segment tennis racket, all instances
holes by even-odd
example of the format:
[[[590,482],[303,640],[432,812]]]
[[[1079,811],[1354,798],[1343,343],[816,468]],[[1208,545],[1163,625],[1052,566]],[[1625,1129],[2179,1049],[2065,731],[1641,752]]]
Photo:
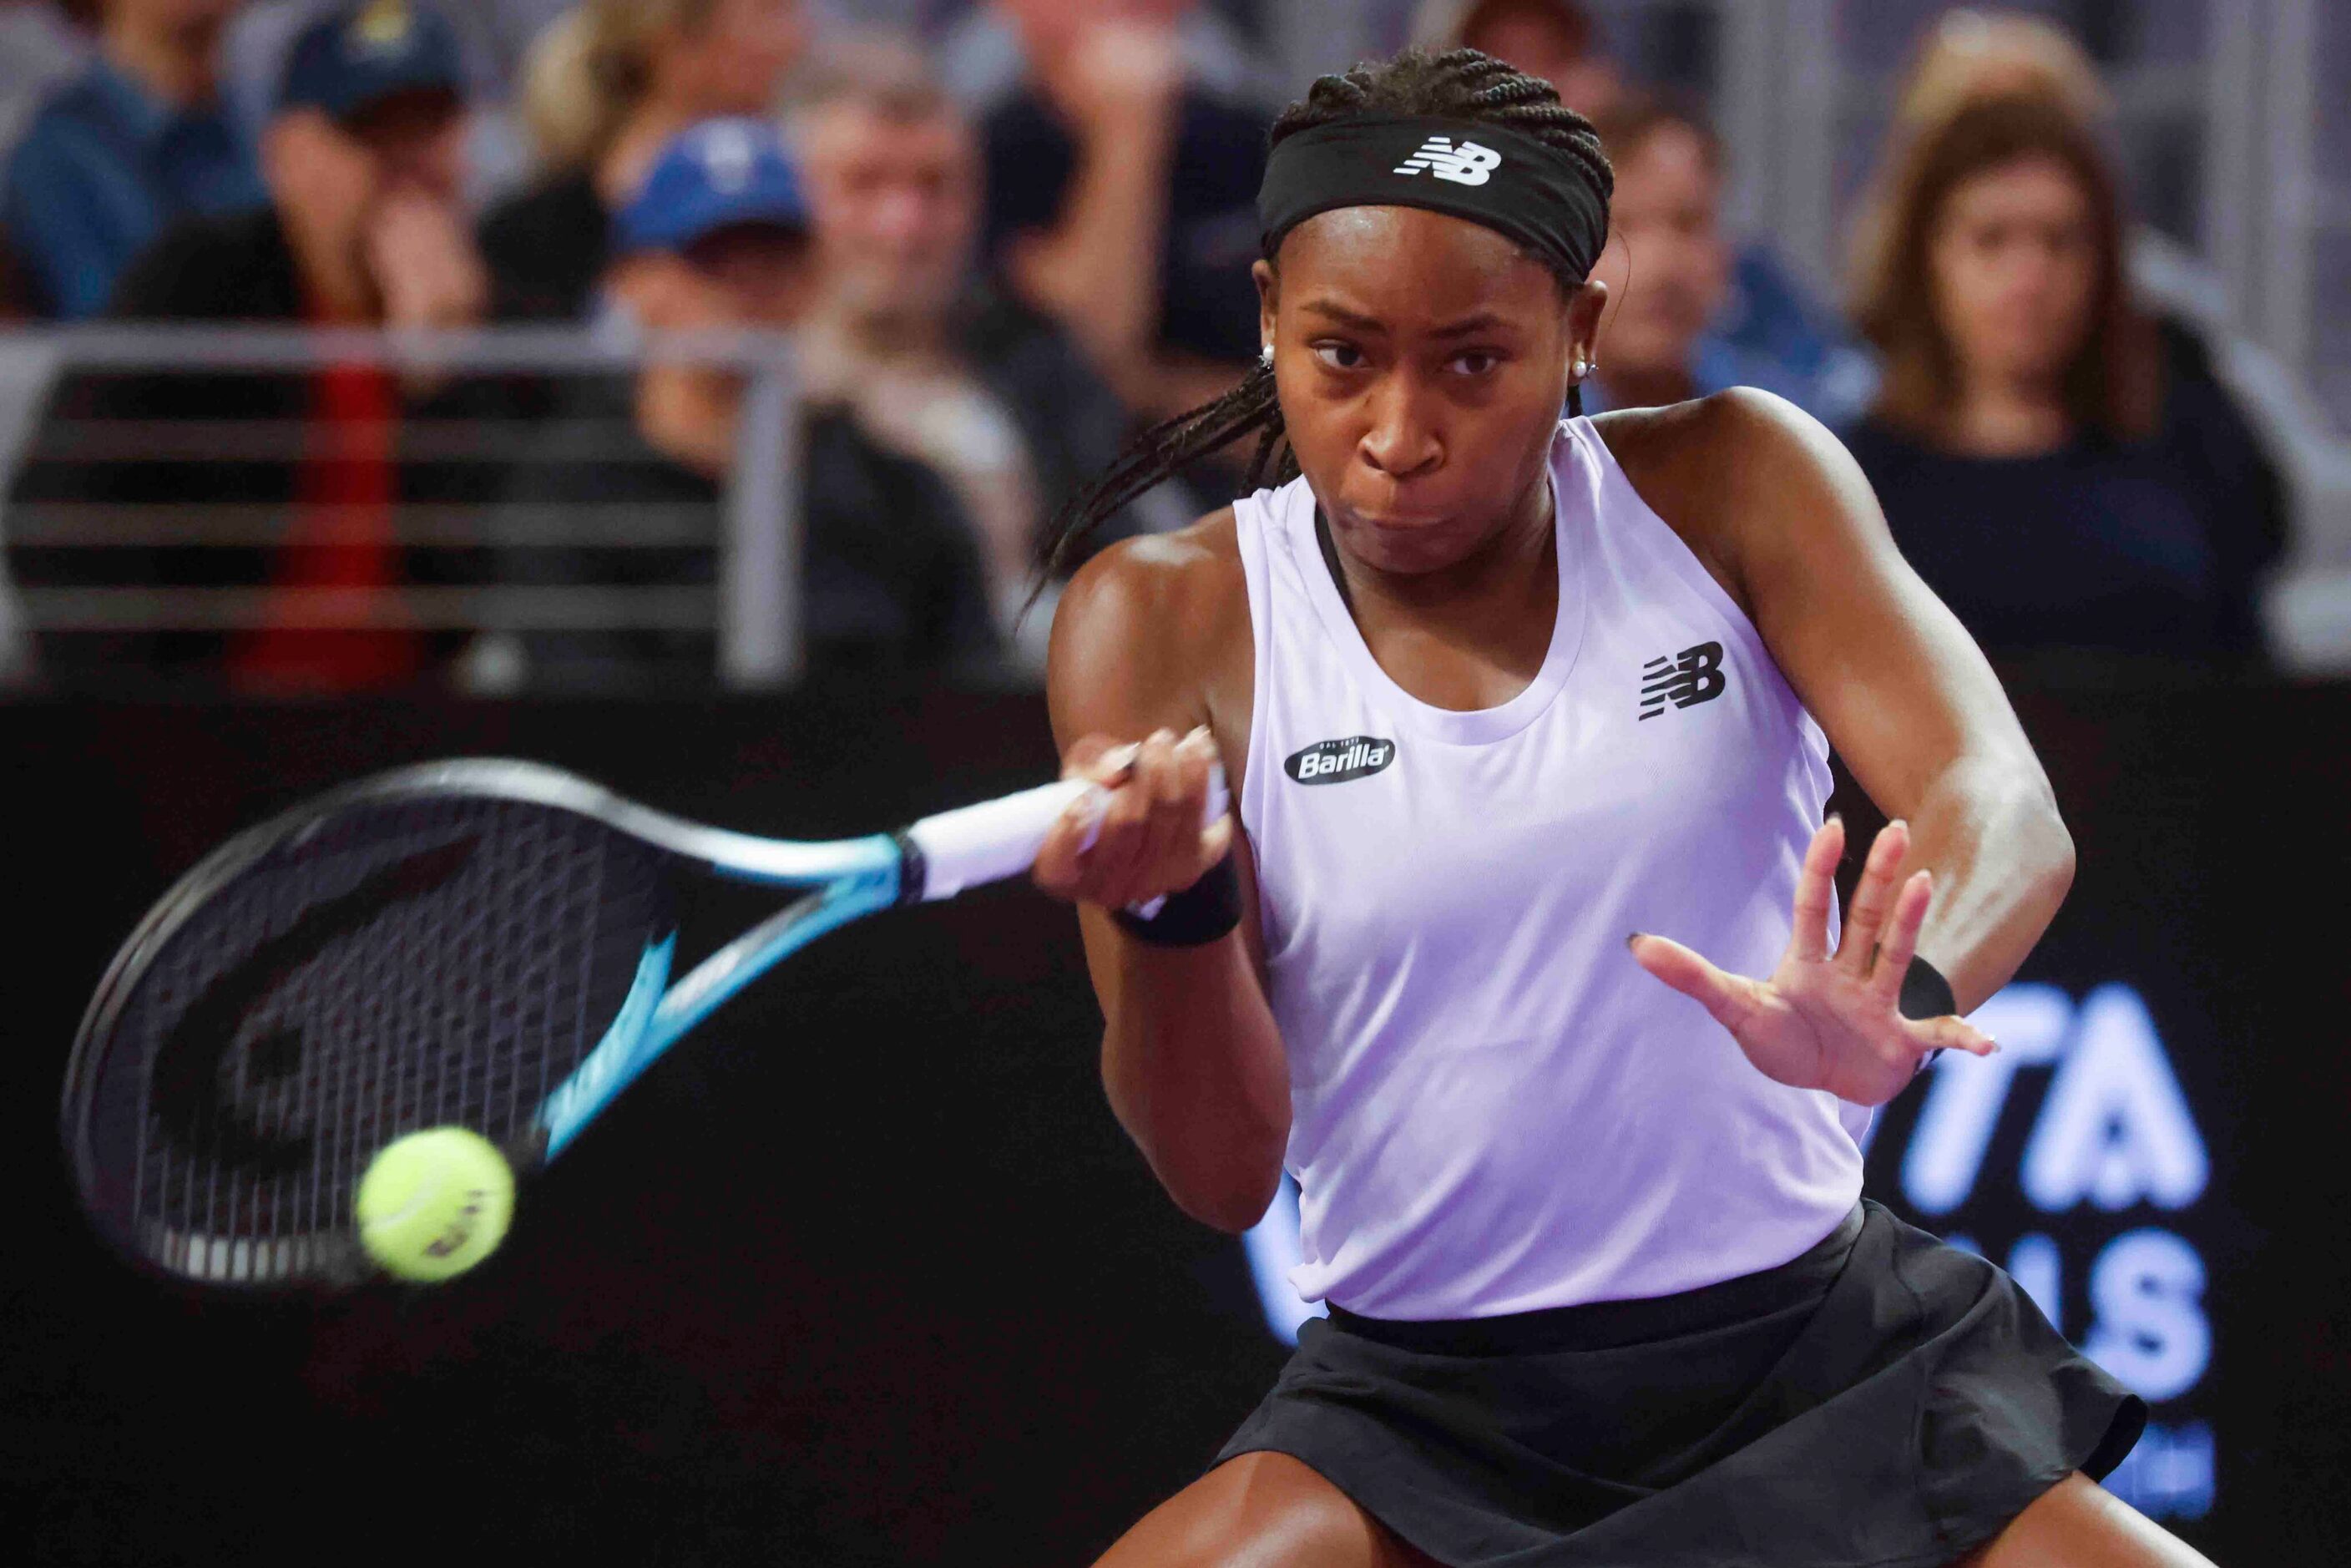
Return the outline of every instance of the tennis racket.
[[[231,841],[193,869],[149,913],[110,966],[84,1017],[67,1076],[62,1128],[82,1200],[100,1232],[135,1260],[186,1280],[231,1288],[349,1288],[374,1274],[352,1218],[356,1183],[381,1148],[407,1133],[444,1124],[469,1127],[499,1146],[520,1178],[557,1158],[656,1058],[782,958],[849,921],[1026,873],[1061,813],[1101,788],[1072,779],[925,819],[899,832],[831,842],[785,842],[691,823],[627,800],[573,775],[528,762],[469,760],[415,766],[338,789]],[[674,980],[684,873],[808,891]],[[1211,783],[1209,822],[1228,809],[1221,769]]]

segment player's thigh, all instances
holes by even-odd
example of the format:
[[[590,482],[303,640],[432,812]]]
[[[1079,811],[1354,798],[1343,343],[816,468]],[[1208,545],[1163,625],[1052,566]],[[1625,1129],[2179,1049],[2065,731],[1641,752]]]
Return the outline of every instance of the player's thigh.
[[[1151,1512],[1113,1547],[1095,1568],[1437,1568],[1429,1560],[1395,1538],[1332,1484],[1301,1461],[1284,1454],[1258,1452],[1228,1460]]]
[[[2078,1472],[2043,1495],[1991,1543],[1963,1560],[1954,1568],[2214,1568],[2208,1559]]]

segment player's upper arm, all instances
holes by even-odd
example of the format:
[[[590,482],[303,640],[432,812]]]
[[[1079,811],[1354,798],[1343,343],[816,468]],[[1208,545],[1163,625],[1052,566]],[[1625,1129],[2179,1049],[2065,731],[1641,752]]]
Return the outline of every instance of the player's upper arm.
[[[1831,433],[1791,403],[1768,393],[1743,390],[1708,399],[1698,442],[1725,562],[1743,588],[1751,617],[1791,685],[1822,725],[1864,789],[1891,814],[1907,813],[1943,771],[1958,764],[1989,764],[2046,796],[2047,780],[1994,673],[1969,633],[1899,554],[1871,486],[1855,461]]]
[[[1084,735],[1101,735],[1122,740],[1139,739],[1162,727],[1181,734],[1213,719],[1214,697],[1236,600],[1245,605],[1236,556],[1227,548],[1234,527],[1228,509],[1176,534],[1134,538],[1106,549],[1076,575],[1061,599],[1050,644],[1048,690],[1056,742],[1064,749]]]

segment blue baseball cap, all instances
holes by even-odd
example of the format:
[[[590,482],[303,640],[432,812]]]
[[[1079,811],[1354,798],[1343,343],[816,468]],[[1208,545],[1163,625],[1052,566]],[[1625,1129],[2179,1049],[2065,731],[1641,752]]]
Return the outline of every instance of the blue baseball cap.
[[[467,84],[460,41],[453,26],[435,10],[405,0],[368,0],[340,7],[300,31],[292,47],[280,81],[277,109],[317,109],[341,121],[387,99],[407,92],[444,90],[463,98]]]
[[[675,137],[661,153],[636,197],[616,217],[614,238],[621,252],[681,251],[716,232],[738,225],[759,225],[805,235],[810,216],[795,166],[778,129],[757,119],[737,118],[704,121]]]

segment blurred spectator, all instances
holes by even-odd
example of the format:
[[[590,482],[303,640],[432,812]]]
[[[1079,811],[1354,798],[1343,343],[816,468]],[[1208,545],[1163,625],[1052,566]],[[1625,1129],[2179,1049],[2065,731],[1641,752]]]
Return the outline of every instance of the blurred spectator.
[[[1042,528],[1054,508],[1116,458],[1126,419],[1115,399],[1061,329],[983,281],[973,267],[982,202],[978,150],[973,128],[913,47],[872,41],[833,48],[796,99],[790,124],[808,175],[823,286],[821,305],[802,336],[800,361],[815,397],[846,403],[878,441],[921,460],[948,479],[980,533],[1000,627],[1034,632],[1033,664],[1051,620],[1050,606],[1021,618]]]
[[[458,32],[472,99],[478,119],[486,102],[503,103],[520,78],[522,62],[532,42],[545,27],[573,8],[576,0],[419,0],[435,6]],[[292,39],[321,9],[319,0],[250,0],[227,35],[224,90],[243,123],[256,126],[266,121],[274,103],[277,81]],[[468,155],[479,155],[478,141]]]
[[[63,12],[49,0],[0,0],[0,159],[5,159],[37,109],[57,81],[78,71],[89,50],[84,37],[69,26]]]
[[[799,56],[804,36],[799,0],[584,0],[539,36],[527,58],[523,106],[541,166],[538,185],[494,209],[483,222],[482,243],[496,281],[496,311],[501,319],[573,319],[585,316],[609,257],[612,214],[634,196],[654,158],[684,128],[713,118],[764,115],[772,106],[780,79]]]
[[[811,665],[830,669],[933,665],[992,657],[996,647],[979,553],[949,489],[925,466],[878,449],[846,413],[828,409],[809,414],[800,472],[806,623]],[[819,289],[800,184],[777,132],[762,121],[729,119],[690,129],[662,154],[615,225],[617,256],[606,277],[611,306],[630,327],[650,332],[716,334],[789,328],[804,319]],[[507,498],[519,508],[591,506],[704,517],[712,541],[734,465],[747,379],[737,370],[656,358],[631,380],[575,384],[558,418],[619,431],[586,463],[551,437],[547,460],[523,464]],[[547,632],[485,639],[469,663],[478,687],[611,691],[709,684],[718,654],[712,632]],[[627,548],[513,551],[501,575],[538,585],[708,586],[715,579],[715,551],[708,543],[666,548],[634,542]]]
[[[1594,120],[1614,112],[1626,88],[1594,20],[1577,0],[1424,0],[1417,9],[1411,32],[1414,45],[1436,52],[1466,46],[1505,60],[1520,70],[1552,82],[1567,106]]]
[[[263,190],[254,154],[218,102],[217,70],[220,35],[240,0],[104,0],[98,56],[84,71],[55,90],[30,120],[7,162],[0,219],[42,314],[70,319],[97,314],[128,266],[163,230],[182,216],[234,211],[262,200]]]
[[[1187,80],[1198,89],[1238,108],[1258,111],[1269,122],[1293,93],[1281,70],[1267,57],[1265,39],[1244,30],[1228,12],[1256,10],[1261,34],[1268,20],[1267,6],[1195,5],[1177,7],[1172,31]],[[934,57],[945,88],[977,120],[1020,91],[1029,74],[1022,31],[1006,6],[941,0],[928,7],[935,20],[941,13],[961,12],[938,33]],[[914,17],[884,19],[882,7],[865,0],[856,7],[862,24],[872,28],[929,29]],[[1326,39],[1332,34],[1327,13],[1319,30]],[[1318,57],[1313,74],[1334,67]]]
[[[539,30],[569,7],[569,0],[413,0],[438,10],[457,32],[465,66],[468,106],[468,199],[476,209],[518,187],[529,173],[529,157],[520,119],[510,101],[522,55]],[[333,0],[248,0],[225,38],[223,92],[239,125],[256,137],[274,111],[277,86],[294,37]]]
[[[2115,114],[2112,96],[2085,51],[2060,26],[2041,17],[1966,8],[1948,11],[1927,36],[1907,71],[1896,102],[1891,133],[1899,139],[1938,125],[1971,102],[1988,98],[2047,96],[2085,125],[2105,125]]]
[[[1853,277],[1883,276],[1896,204],[1883,187],[1904,170],[1903,150],[1912,140],[1936,131],[1970,103],[1990,98],[2040,97],[2111,143],[2116,107],[2092,60],[2069,33],[2044,19],[2013,14],[1967,9],[1946,13],[1925,40],[1904,81],[1886,152],[1854,231]],[[2289,504],[2283,477],[2239,400],[2215,372],[2212,351],[2180,308],[2162,308],[2163,296],[2148,291],[2147,269],[2137,269],[2133,287],[2156,319],[2161,360],[2158,444],[2194,467],[2206,489],[2235,497],[2227,522],[2210,539],[2228,591],[2223,642],[2248,650],[2259,642],[2254,586],[2264,570],[2283,551],[2289,533]],[[2137,260],[2150,248],[2143,231],[2130,256]]]
[[[444,580],[451,564],[397,544],[393,509],[458,484],[459,466],[399,461],[402,416],[455,417],[477,412],[484,388],[404,382],[375,364],[329,364],[313,374],[84,376],[58,394],[47,433],[17,487],[17,503],[97,502],[197,519],[209,507],[285,512],[285,532],[277,549],[16,550],[20,581],[31,586],[264,587],[260,627],[229,636],[180,632],[129,644],[103,637],[46,639],[43,664],[70,680],[120,674],[110,661],[148,659],[170,674],[219,675],[253,687],[343,690],[404,683],[425,671],[435,643],[403,625],[395,589],[403,580]],[[235,216],[191,219],[164,235],[122,278],[112,314],[152,321],[457,327],[479,320],[487,287],[460,204],[464,117],[455,35],[434,12],[371,0],[318,20],[297,39],[263,147],[271,204]],[[79,432],[153,428],[162,421],[236,422],[230,428],[300,430],[299,456],[251,459],[230,445],[214,457],[186,439],[158,438],[164,455],[151,460],[135,449],[94,462],[71,456]],[[325,596],[361,609],[351,630],[319,630],[310,609]]]
[[[1867,394],[1870,380],[1865,359],[1855,350],[1843,323],[1805,287],[1765,245],[1733,243],[1725,287],[1708,326],[1708,341],[1733,361],[1741,378],[1776,390],[1808,389],[1802,402],[1832,412],[1855,408]],[[1568,106],[1595,120],[1625,119],[1621,104],[1629,89],[1620,68],[1607,50],[1604,31],[1578,0],[1426,0],[1415,23],[1414,41],[1432,49],[1473,47],[1552,82]],[[1718,146],[1708,176],[1718,192],[1724,173]],[[1676,116],[1687,124],[1702,126],[1704,118],[1692,110]],[[1599,351],[1605,365],[1611,354],[1604,343]]]
[[[1154,416],[1186,410],[1231,389],[1259,352],[1257,305],[1250,269],[1259,254],[1255,200],[1262,172],[1268,118],[1260,110],[1235,106],[1188,79],[1176,30],[1194,0],[998,0],[997,10],[1018,29],[1029,75],[1024,87],[988,113],[982,126],[989,200],[987,248],[1017,294],[1075,337],[1129,405]]]
[[[1848,436],[1906,555],[1991,652],[2081,649],[2202,656],[2252,651],[2249,585],[2213,544],[2235,525],[2242,497],[2196,445],[2163,439],[2158,423],[2164,397],[2160,340],[2132,300],[2123,270],[2124,218],[2114,174],[2092,132],[2055,99],[2032,95],[1969,101],[1908,137],[1884,190],[1876,269],[1858,279],[1857,320],[1884,357],[1884,386],[1867,420]]]
[[[1721,332],[1718,325],[1731,290],[1733,256],[1719,223],[1723,179],[1720,141],[1698,111],[1665,99],[1635,92],[1618,95],[1597,126],[1616,175],[1609,246],[1596,272],[1613,292],[1597,345],[1598,368],[1583,392],[1586,410],[1667,404],[1737,385],[1754,385],[1780,393],[1832,423],[1855,414],[1873,376],[1857,351],[1834,355],[1823,375],[1801,375],[1784,360],[1761,354]]]

